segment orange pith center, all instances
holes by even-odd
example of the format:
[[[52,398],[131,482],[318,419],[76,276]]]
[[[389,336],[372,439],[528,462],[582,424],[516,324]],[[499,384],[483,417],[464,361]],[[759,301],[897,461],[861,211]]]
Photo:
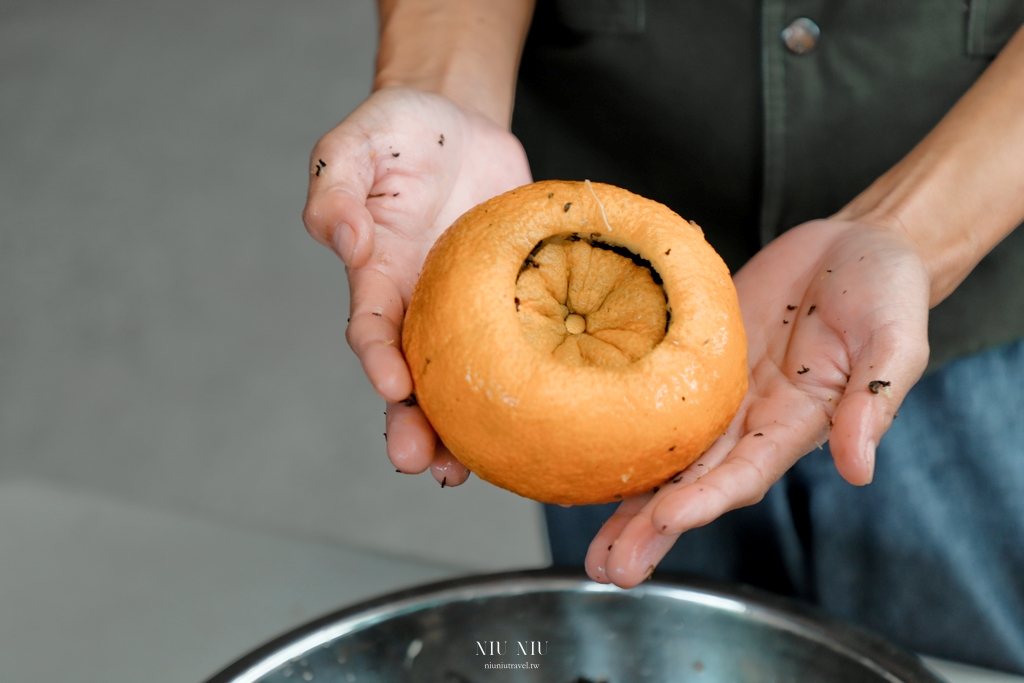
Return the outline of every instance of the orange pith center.
[[[622,367],[638,360],[648,354],[665,336],[668,310],[664,289],[653,277],[651,268],[612,250],[605,245],[571,235],[548,238],[525,262],[516,283],[516,297],[519,320],[527,340],[536,348],[567,364],[577,366]]]

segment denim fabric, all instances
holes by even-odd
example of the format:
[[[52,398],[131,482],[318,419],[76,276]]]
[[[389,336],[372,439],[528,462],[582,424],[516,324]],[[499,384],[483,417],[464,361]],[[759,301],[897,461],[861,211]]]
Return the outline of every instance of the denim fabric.
[[[1024,674],[1024,339],[951,362],[919,383],[908,395],[893,426],[879,444],[874,482],[867,487],[851,487],[837,475],[827,448],[807,455],[755,506],[729,513],[707,527],[685,533],[659,567],[659,571],[691,573],[752,584],[781,593],[801,597],[918,652]],[[549,505],[545,507],[555,565],[582,565],[589,542],[615,505],[565,509]]]

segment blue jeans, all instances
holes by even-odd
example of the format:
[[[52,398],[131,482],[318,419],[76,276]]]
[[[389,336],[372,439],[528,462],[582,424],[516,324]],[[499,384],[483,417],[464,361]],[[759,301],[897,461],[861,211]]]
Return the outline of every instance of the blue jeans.
[[[807,455],[754,506],[729,513],[707,526],[685,533],[660,565],[659,572],[687,573],[746,583],[813,602],[830,612],[868,628],[918,652],[1024,674],[1024,339],[952,362],[922,380],[909,394],[895,423],[879,444],[873,484],[854,488],[838,476],[827,448]],[[591,539],[617,505],[568,508],[544,506],[553,558],[556,566],[581,566]]]

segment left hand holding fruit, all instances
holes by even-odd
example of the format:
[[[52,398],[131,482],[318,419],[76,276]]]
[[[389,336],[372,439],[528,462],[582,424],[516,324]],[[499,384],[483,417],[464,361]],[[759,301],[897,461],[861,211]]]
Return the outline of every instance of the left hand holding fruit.
[[[759,501],[775,481],[801,457],[828,438],[838,471],[853,484],[867,484],[872,478],[875,446],[890,424],[900,404],[927,364],[927,310],[947,297],[989,251],[1024,220],[1024,116],[1024,29],[1020,29],[982,76],[917,147],[831,219],[800,225],[769,244],[734,277],[747,332],[750,375],[749,393],[726,434],[686,472],[686,478],[651,495],[626,500],[596,536],[587,558],[587,572],[596,580],[630,587],[643,580],[685,530],[704,525],[727,511]]]
[[[350,318],[346,337],[377,392],[387,401],[387,454],[397,470],[414,474],[429,469],[437,481],[453,487],[466,480],[469,472],[441,445],[419,407],[402,401],[411,395],[412,381],[399,345],[401,321],[426,253],[437,238],[458,215],[482,200],[530,181],[526,158],[518,141],[505,129],[441,96],[400,87],[379,90],[318,142],[311,156],[308,199],[303,216],[308,231],[316,240],[333,249],[346,264],[351,296]]]
[[[685,471],[679,483],[668,482],[656,493],[625,500],[592,541],[585,565],[592,579],[629,588],[646,579],[684,531],[702,526],[733,509],[755,504],[798,459],[828,440],[839,473],[853,485],[871,482],[876,444],[892,422],[902,400],[926,368],[928,357],[927,326],[930,284],[925,265],[904,235],[876,224],[831,219],[811,222],[790,230],[766,247],[735,275],[735,282],[748,338],[749,391],[725,435]]]

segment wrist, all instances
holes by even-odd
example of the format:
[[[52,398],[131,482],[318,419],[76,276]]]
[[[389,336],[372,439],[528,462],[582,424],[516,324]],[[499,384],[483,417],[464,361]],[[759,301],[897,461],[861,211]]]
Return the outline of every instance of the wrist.
[[[1019,112],[1024,110],[1024,29],[1019,31],[989,68],[938,125],[904,158],[836,215],[839,219],[865,221],[903,234],[921,257],[928,271],[931,284],[930,302],[933,307],[951,293],[986,254],[1024,220],[1024,121]]]
[[[917,253],[926,268],[930,284],[929,306],[935,306],[951,293],[995,244],[974,231],[968,214],[951,209],[947,204],[950,196],[956,197],[956,187],[947,187],[944,178],[958,177],[957,173],[943,167],[948,165],[938,159],[908,164],[909,157],[877,180],[836,215],[838,219],[863,223],[882,228],[899,236]]]
[[[387,0],[380,3],[381,35],[374,90],[389,87],[407,87],[443,95],[465,109],[481,114],[507,130],[510,123],[519,60],[533,10],[533,0]]]

